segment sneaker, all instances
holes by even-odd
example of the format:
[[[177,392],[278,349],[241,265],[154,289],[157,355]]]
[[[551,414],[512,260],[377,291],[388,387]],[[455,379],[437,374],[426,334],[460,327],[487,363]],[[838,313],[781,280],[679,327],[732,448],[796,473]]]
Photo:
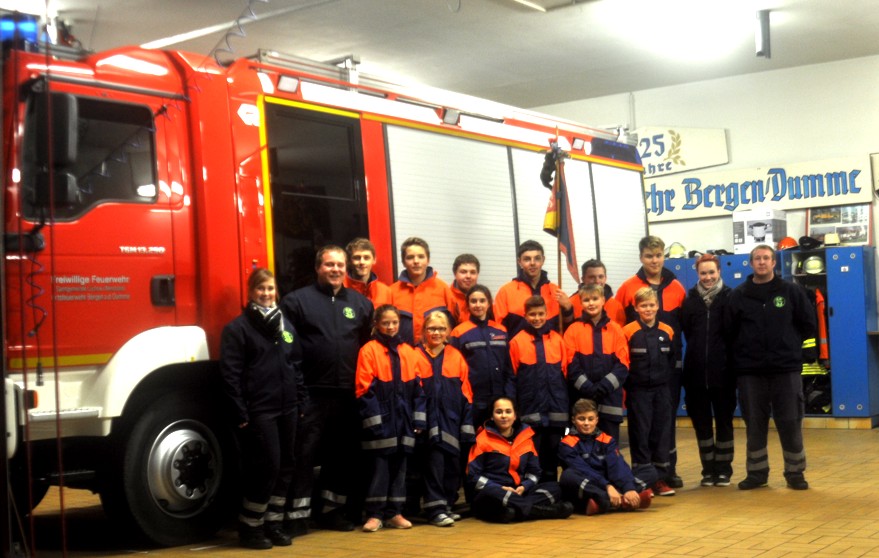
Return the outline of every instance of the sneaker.
[[[429,520],[429,524],[439,527],[449,527],[454,525],[455,521],[445,513],[440,513],[435,516]]]
[[[595,515],[600,513],[600,508],[597,502],[593,499],[588,499],[586,506],[585,513],[588,517],[589,516]]]
[[[673,496],[676,494],[675,490],[671,487],[663,480],[659,480],[654,484],[652,488],[654,493],[660,496]]]
[[[718,475],[715,481],[714,485],[719,487],[723,487],[730,486],[731,482],[729,476],[725,475]]]
[[[462,516],[460,514],[453,512],[447,512],[446,515],[451,519],[456,522],[462,520]]]
[[[791,474],[787,479],[787,487],[794,490],[807,490],[809,487],[809,485],[802,474]]]
[[[680,476],[677,475],[673,473],[667,477],[665,481],[668,486],[672,488],[683,488],[684,484]]]
[[[382,529],[383,525],[382,521],[378,518],[372,517],[367,520],[367,522],[363,525],[362,530],[364,532],[375,532]]]
[[[639,493],[640,500],[640,504],[639,509],[646,509],[650,507],[654,494],[651,489],[646,489]]]
[[[716,482],[715,478],[713,476],[709,475],[704,475],[701,480],[700,485],[704,487],[708,487],[715,486]]]
[[[766,480],[762,480],[752,476],[748,476],[737,485],[740,490],[750,490],[769,486]]]
[[[386,526],[397,529],[409,529],[412,527],[412,523],[401,515],[399,514],[393,517],[385,522]]]

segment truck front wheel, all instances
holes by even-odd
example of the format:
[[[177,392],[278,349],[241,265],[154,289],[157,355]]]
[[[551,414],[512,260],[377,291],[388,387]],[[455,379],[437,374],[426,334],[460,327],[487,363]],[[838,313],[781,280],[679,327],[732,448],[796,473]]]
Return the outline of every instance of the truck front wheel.
[[[231,431],[205,401],[197,401],[189,394],[175,392],[164,395],[148,405],[134,422],[127,436],[122,436],[124,446],[119,476],[113,489],[122,489],[115,495],[104,499],[111,512],[125,508],[135,527],[154,543],[169,546],[175,546],[206,538],[214,534],[231,515],[234,500],[235,446]]]

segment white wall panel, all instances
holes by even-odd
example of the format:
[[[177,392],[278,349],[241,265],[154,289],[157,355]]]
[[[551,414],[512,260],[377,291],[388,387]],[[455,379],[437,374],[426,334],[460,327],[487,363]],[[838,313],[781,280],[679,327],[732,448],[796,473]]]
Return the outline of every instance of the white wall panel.
[[[636,272],[640,266],[638,243],[646,233],[646,225],[641,176],[638,172],[623,169],[593,165],[593,175],[598,220],[599,241],[601,260],[606,265],[608,274],[608,283],[616,290],[621,283]]]
[[[514,230],[508,152],[506,147],[452,136],[390,125],[387,130],[394,223],[395,227],[394,254],[399,259],[399,246],[407,237],[416,236],[426,239],[431,249],[431,264],[442,279],[451,284],[453,280],[452,265],[455,257],[462,253],[473,253],[479,258],[481,265],[480,281],[495,292],[499,286],[510,279],[515,255]],[[398,259],[396,266],[398,272],[403,268]]]

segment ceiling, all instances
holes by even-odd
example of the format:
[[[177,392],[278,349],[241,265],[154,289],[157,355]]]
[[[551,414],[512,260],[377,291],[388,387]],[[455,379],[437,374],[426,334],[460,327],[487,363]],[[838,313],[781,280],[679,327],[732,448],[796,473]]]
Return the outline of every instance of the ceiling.
[[[448,89],[523,107],[530,107],[736,75],[879,54],[879,10],[875,0],[531,0],[548,11],[541,12],[512,0],[0,0],[0,8],[55,12],[70,24],[72,32],[85,48],[101,50],[124,45],[148,43],[194,31],[192,38],[173,40],[167,47],[209,54],[227,42],[233,53],[218,53],[224,59],[252,54],[261,47],[326,62],[353,54],[360,58],[360,71],[403,83],[417,83]],[[755,56],[755,18],[757,10],[770,9],[771,59]]]

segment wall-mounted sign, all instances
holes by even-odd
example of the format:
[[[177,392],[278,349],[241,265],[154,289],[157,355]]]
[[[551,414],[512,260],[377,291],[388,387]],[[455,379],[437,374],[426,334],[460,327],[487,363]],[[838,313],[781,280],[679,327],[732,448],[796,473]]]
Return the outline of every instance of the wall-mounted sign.
[[[684,172],[714,166],[727,164],[729,160],[725,129],[676,128],[662,127],[644,127],[634,131],[638,139],[637,147],[645,170],[645,178]]]
[[[789,210],[872,202],[872,184],[869,158],[857,157],[747,169],[698,173],[688,173],[671,177],[645,179],[645,200],[649,222],[656,222],[730,215],[733,211],[757,208]]]

